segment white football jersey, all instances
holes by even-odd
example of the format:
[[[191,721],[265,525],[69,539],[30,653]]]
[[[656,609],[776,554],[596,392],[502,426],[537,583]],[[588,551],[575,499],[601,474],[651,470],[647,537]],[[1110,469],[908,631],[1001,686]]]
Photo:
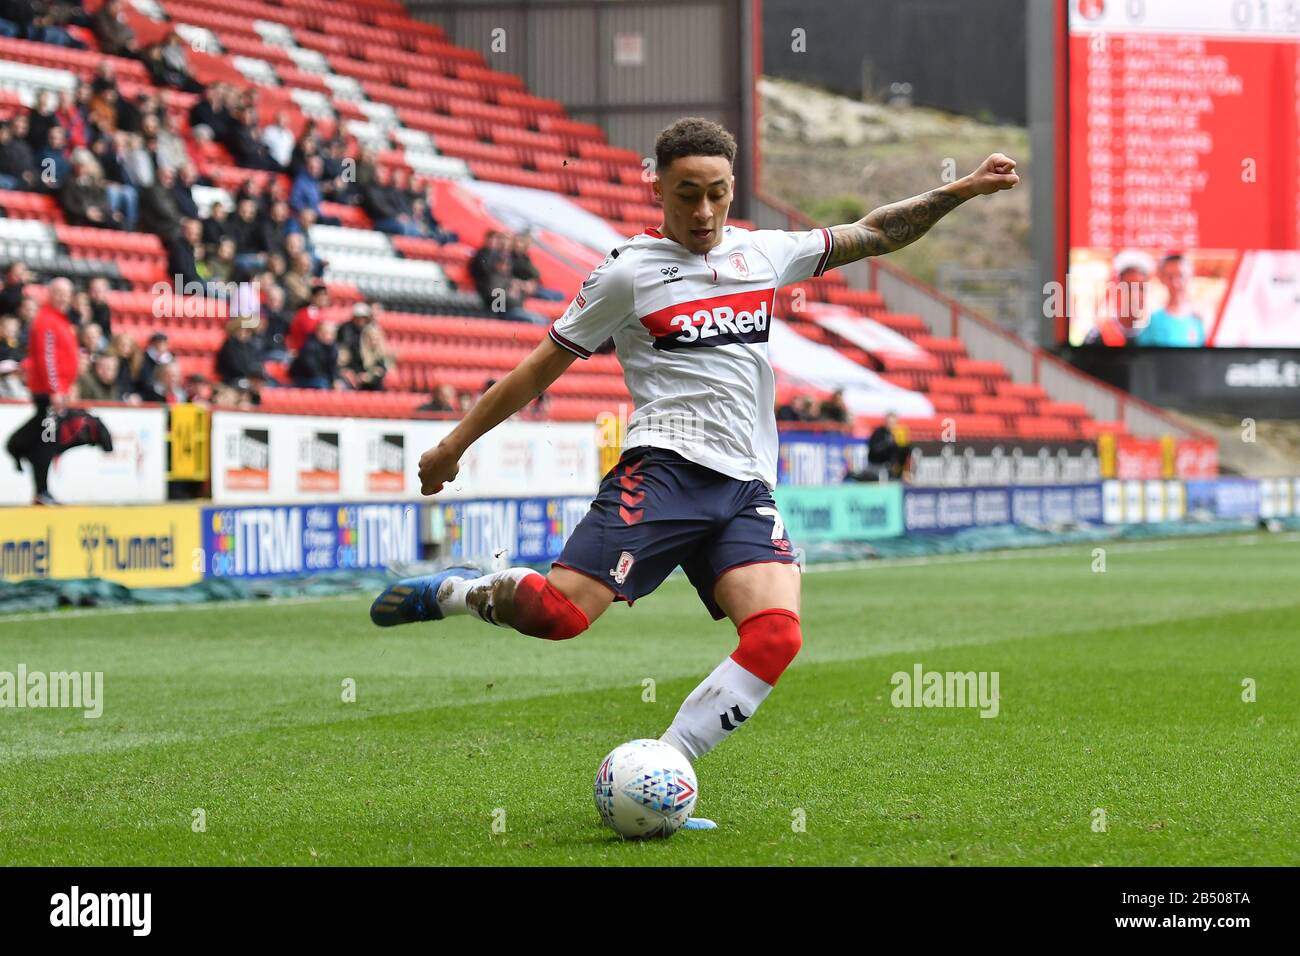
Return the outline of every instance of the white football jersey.
[[[634,406],[628,425],[626,447],[651,446],[670,449],[693,462],[739,480],[761,480],[771,487],[776,485],[778,444],[775,414],[775,380],[768,354],[768,340],[777,289],[823,272],[830,255],[832,238],[825,227],[807,231],[756,230],[725,226],[721,242],[706,254],[696,254],[651,228],[623,242],[591,273],[563,315],[550,327],[554,343],[584,359],[612,335]]]

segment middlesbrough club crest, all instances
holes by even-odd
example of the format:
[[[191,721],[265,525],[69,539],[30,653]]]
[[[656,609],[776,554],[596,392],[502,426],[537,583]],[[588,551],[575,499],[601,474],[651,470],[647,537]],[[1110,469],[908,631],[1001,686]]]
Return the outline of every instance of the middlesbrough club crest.
[[[622,586],[625,582],[634,562],[634,558],[631,553],[624,551],[620,556],[615,568],[609,572],[616,584]]]
[[[746,261],[743,252],[733,252],[729,257],[729,261],[739,276],[743,278],[749,278],[750,272]]]

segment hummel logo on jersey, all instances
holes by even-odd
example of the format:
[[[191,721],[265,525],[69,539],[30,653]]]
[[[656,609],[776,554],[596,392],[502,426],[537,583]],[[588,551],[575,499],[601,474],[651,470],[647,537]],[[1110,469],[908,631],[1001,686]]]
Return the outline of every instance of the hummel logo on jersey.
[[[769,335],[769,314],[771,289],[749,291],[701,299],[670,306],[643,317],[641,321],[654,336],[653,348],[661,350],[700,347],[712,347],[729,344],[767,342]]]
[[[721,713],[720,718],[722,729],[729,732],[735,730],[737,725],[749,719],[749,715],[744,714],[737,704],[730,709],[730,720],[727,712]],[[731,723],[734,718],[735,724]]]
[[[677,275],[680,267],[675,266],[671,267],[660,269],[662,275],[669,276],[663,280],[663,284],[667,284],[680,281],[686,277]]]

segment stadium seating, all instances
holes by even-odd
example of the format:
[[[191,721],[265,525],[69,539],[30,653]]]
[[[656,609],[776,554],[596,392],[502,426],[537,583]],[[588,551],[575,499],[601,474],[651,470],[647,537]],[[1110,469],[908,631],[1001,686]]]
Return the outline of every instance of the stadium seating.
[[[559,192],[627,235],[659,222],[638,153],[607,143],[600,127],[568,118],[561,103],[529,93],[521,78],[491,69],[479,53],[452,45],[440,26],[416,21],[394,0],[281,0],[132,0],[125,12],[142,45],[175,30],[190,46],[191,69],[200,83],[222,82],[257,91],[262,123],[283,112],[296,132],[311,118],[327,134],[339,127],[354,146],[372,147],[380,165],[429,180],[475,178]],[[545,333],[545,327],[488,318],[466,272],[472,246],[379,233],[359,207],[325,203],[321,211],[342,225],[313,225],[309,237],[326,265],[324,276],[344,319],[350,304],[365,298],[384,304],[378,318],[398,361],[387,394],[314,393],[288,388],[267,390],[266,408],[304,414],[410,415],[438,384],[472,391],[514,367]],[[965,438],[1084,438],[1119,426],[1090,421],[1083,406],[1048,401],[1040,386],[1013,382],[1001,364],[968,358],[961,340],[934,337],[920,316],[890,312],[880,292],[850,288],[842,276],[833,272],[778,291],[775,310],[798,332],[882,374],[886,380],[929,396],[937,417],[908,423],[914,438],[940,433],[947,421]],[[165,330],[187,370],[210,373],[227,314],[218,302],[197,309],[178,300],[159,308],[149,290],[168,279],[166,250],[156,235],[67,226],[52,196],[0,190],[0,260],[23,259],[40,272],[111,279],[115,327],[144,342],[152,331]],[[141,62],[21,40],[0,39],[0,116],[32,104],[41,89],[70,90],[109,62],[125,96],[153,89]],[[549,415],[562,419],[586,419],[628,397],[616,358],[598,354],[551,387]],[[809,301],[844,306],[913,342],[917,350],[908,355],[860,349],[802,313]],[[233,193],[247,180],[283,196],[289,177],[239,167],[220,144],[197,148],[213,186],[194,191],[203,211],[218,199],[230,207]],[[186,135],[195,93],[156,90]],[[565,304],[530,299],[528,309],[554,320]]]

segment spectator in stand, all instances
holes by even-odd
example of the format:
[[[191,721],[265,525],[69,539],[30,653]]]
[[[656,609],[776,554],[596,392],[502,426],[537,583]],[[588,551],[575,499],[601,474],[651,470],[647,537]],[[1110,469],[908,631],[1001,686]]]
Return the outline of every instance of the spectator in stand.
[[[136,58],[138,53],[134,31],[127,22],[121,0],[107,0],[94,16],[92,29],[97,40],[101,52],[109,55]]]
[[[16,22],[20,27],[18,38],[76,49],[86,50],[85,44],[71,36],[66,29],[67,25],[89,26],[91,22],[82,10],[71,5],[52,2],[37,2],[15,3],[11,8],[20,17]]]
[[[323,171],[322,192],[325,200],[343,204],[354,204],[357,200],[357,195],[353,180],[355,176],[355,161],[347,156],[347,144],[343,138],[336,135],[322,152]]]
[[[135,339],[128,334],[120,333],[111,337],[109,351],[119,359],[117,382],[119,389],[128,401],[139,398],[137,385],[143,361],[143,352],[138,346]]]
[[[178,362],[170,360],[156,366],[152,374],[151,383],[140,393],[145,403],[184,404],[189,402],[190,397],[184,385],[182,372]]]
[[[305,255],[310,263],[313,277],[319,278],[323,272],[323,261],[316,256],[305,234],[298,232],[291,232],[285,238],[284,255],[291,261],[299,255]]]
[[[870,464],[887,466],[890,476],[894,478],[902,477],[912,450],[911,445],[901,445],[898,441],[896,435],[899,420],[894,412],[888,411],[883,422],[872,432],[868,440],[868,460]]]
[[[168,347],[169,343],[167,335],[160,331],[151,335],[136,370],[136,389],[147,398],[148,391],[155,380],[155,372],[158,367],[175,361]]]
[[[311,336],[305,342],[288,370],[295,387],[319,389],[342,389],[345,382],[339,377],[339,358],[336,340],[336,329],[333,323],[322,320],[315,328]]]
[[[143,136],[139,133],[123,132],[121,143],[121,150],[127,172],[132,183],[139,189],[147,188],[156,184],[158,180],[157,169],[152,155],[146,147]]]
[[[311,256],[304,251],[294,256],[288,269],[280,278],[279,284],[283,286],[286,294],[286,309],[296,317],[300,310],[310,304],[315,295],[315,288],[318,284],[323,289],[323,284],[316,281],[314,274],[314,266]]]
[[[330,294],[324,283],[316,283],[311,288],[310,301],[296,312],[285,340],[287,348],[293,353],[301,350],[324,318],[323,312],[330,306]],[[331,342],[333,342],[336,329],[332,327]]]
[[[99,134],[95,139],[90,148],[100,167],[106,183],[116,186],[130,186],[135,194],[138,220],[139,190],[131,176],[126,155],[120,151],[116,134]]]
[[[190,74],[185,44],[174,31],[166,36],[161,43],[155,44],[145,50],[143,60],[155,86],[165,86],[193,93],[203,93],[203,88]]]
[[[204,257],[201,223],[197,219],[186,218],[181,221],[181,233],[169,243],[169,271],[177,284],[184,285],[194,283],[203,284],[206,276],[199,266]]]
[[[417,411],[442,412],[454,412],[459,411],[459,396],[455,387],[450,384],[443,384],[434,391],[427,402],[417,408]]]
[[[190,403],[206,406],[210,405],[214,397],[215,387],[213,382],[203,374],[195,372],[185,378],[184,385],[186,400]]]
[[[215,252],[211,252],[212,247],[208,247],[211,253],[207,256],[208,278],[209,283],[218,283],[224,287],[228,287],[237,281],[237,266],[234,240],[228,238],[220,241],[215,248]]]
[[[377,166],[374,181],[362,189],[363,208],[373,221],[376,229],[386,233],[418,237],[424,234],[413,218],[409,207],[400,191],[391,185],[391,178],[386,166]]]
[[[154,181],[148,187],[139,187],[140,209],[139,227],[145,231],[155,233],[164,239],[165,243],[173,239],[179,234],[184,217],[176,201],[174,193],[161,181]]]
[[[372,305],[366,302],[358,302],[353,305],[350,320],[338,328],[337,339],[340,349],[356,355],[362,334],[374,319],[374,313]]]
[[[211,204],[208,217],[202,221],[203,241],[210,246],[215,246],[225,239],[230,239],[235,242],[238,250],[239,237],[235,222],[230,217],[226,204],[219,200],[215,200]]]
[[[433,193],[428,187],[428,181],[423,179],[417,179],[413,185],[415,191],[420,202],[412,201],[413,210],[417,216],[422,218],[426,233],[430,237],[443,244],[453,243],[459,241],[458,233],[443,228],[435,215]]]
[[[193,197],[192,188],[197,182],[197,172],[191,164],[177,170],[163,168],[158,171],[159,182],[170,190],[183,216],[198,219],[200,215],[197,202]]]
[[[377,323],[371,322],[361,331],[358,346],[354,349],[340,349],[340,361],[345,379],[355,390],[384,390],[386,376],[394,366],[395,362],[389,350],[381,328]]]
[[[255,199],[240,199],[236,205],[234,219],[230,221],[230,232],[234,235],[235,245],[240,255],[250,260],[250,268],[256,268],[263,260],[261,256],[265,250],[263,239],[263,222],[257,214],[257,203]]]
[[[290,175],[296,177],[306,166],[311,157],[321,155],[321,142],[315,120],[309,119],[302,135],[298,138],[290,164]]]
[[[83,401],[94,402],[121,402],[126,400],[126,394],[123,390],[118,375],[120,362],[117,356],[109,351],[102,351],[95,354],[91,359],[89,367],[78,377],[76,385],[78,398]]]
[[[236,192],[235,198],[237,202],[247,199],[252,199],[255,203],[259,216],[264,215],[269,209],[269,199],[265,191],[261,179],[251,178],[244,181]]]
[[[222,383],[246,390],[252,378],[264,376],[261,352],[256,338],[257,324],[230,318],[226,325],[226,337],[216,356],[216,369],[218,377]]]
[[[88,150],[80,149],[74,155],[72,175],[63,180],[59,193],[59,203],[70,225],[115,229],[127,228],[122,210],[113,206],[97,162]],[[119,199],[124,195],[119,193]]]
[[[285,339],[291,324],[285,309],[285,292],[280,286],[272,282],[261,284],[262,299],[259,344],[261,357],[266,361],[284,362],[289,359]]]
[[[848,424],[850,419],[849,413],[845,403],[842,389],[835,389],[829,398],[820,403],[818,410],[818,418],[823,421],[840,424]]]
[[[788,403],[778,406],[776,413],[776,421],[797,422],[806,422],[815,420],[816,416],[811,397],[804,394],[798,394]]]
[[[103,277],[94,277],[88,282],[87,293],[91,311],[91,320],[100,327],[106,336],[112,336],[112,323],[111,308],[108,298],[111,288],[107,279]]]
[[[256,235],[254,240],[258,253],[286,253],[285,243],[293,222],[288,202],[276,201],[271,204],[269,215],[264,218],[258,217]]]
[[[7,314],[0,317],[0,398],[15,399],[25,399],[29,397],[23,378],[22,365],[25,355],[21,335],[22,331],[21,320],[15,315]]]
[[[41,307],[37,300],[31,296],[24,296],[19,303],[17,314],[21,325],[19,334],[21,343],[25,354],[27,349],[29,334]]]
[[[91,138],[89,125],[77,104],[74,91],[64,90],[58,94],[58,107],[55,113],[55,120],[67,132],[69,148],[74,149],[88,146]]]
[[[31,272],[22,261],[12,262],[5,270],[3,286],[0,290],[0,315],[17,315],[23,299],[25,286],[33,280]]]
[[[76,333],[79,349],[86,356],[92,356],[104,350],[108,346],[108,341],[99,327],[92,322],[78,324],[73,320],[73,326]],[[69,320],[76,318],[75,305],[69,309]]]
[[[506,320],[545,324],[545,319],[524,309],[522,305],[522,286],[513,274],[513,260],[508,238],[505,234],[495,230],[487,232],[484,245],[470,262],[469,271],[486,308]]]
[[[191,133],[200,126],[206,126],[210,131],[213,139],[218,142],[224,142],[229,128],[230,118],[225,106],[226,88],[224,84],[216,83],[206,88],[203,94],[203,98],[192,107],[189,114]]]
[[[28,141],[32,149],[38,151],[44,148],[48,143],[49,130],[59,125],[57,117],[58,97],[54,90],[43,90],[38,93],[35,106],[27,115],[29,124]]]
[[[289,115],[282,111],[276,114],[275,121],[262,129],[261,140],[271,158],[281,170],[288,171],[295,147],[295,138],[289,124]]]
[[[230,152],[239,166],[246,168],[282,172],[284,168],[272,158],[267,146],[259,137],[255,110],[242,104],[230,111],[227,133],[223,143]]]
[[[566,297],[562,292],[542,287],[540,281],[540,273],[531,259],[530,252],[533,237],[527,232],[516,233],[511,242],[512,274],[519,281],[521,296],[531,296],[550,301],[563,301]]]
[[[320,182],[323,175],[323,162],[320,156],[314,156],[309,159],[304,167],[294,179],[289,198],[290,208],[295,212],[303,208],[310,208],[316,215],[316,221],[322,224],[337,226],[341,224],[337,218],[321,215],[320,208],[323,197]]]
[[[32,465],[34,485],[34,504],[48,505],[54,503],[48,492],[48,471],[56,453],[55,443],[44,440],[45,420],[52,411],[56,414],[62,410],[75,383],[79,360],[75,333],[66,315],[73,295],[73,285],[67,278],[59,277],[49,282],[47,302],[40,310],[30,329],[26,365],[27,380],[34,406],[34,415],[15,431],[5,447],[19,470],[24,459]]]
[[[79,329],[88,326],[95,326],[93,315],[88,293],[84,291],[76,291],[69,310],[69,320]],[[99,335],[103,330],[97,328]]]
[[[66,132],[60,126],[50,126],[46,135],[46,145],[37,154],[39,176],[43,189],[48,192],[57,193],[73,171],[66,146]]]
[[[291,256],[302,248],[315,256],[310,237],[310,231],[315,222],[315,214],[310,208],[304,208],[297,211],[295,215],[285,223],[285,239],[282,249]],[[295,248],[291,248],[289,239],[294,235],[302,236],[302,244]],[[273,208],[284,204],[276,203]]]
[[[179,119],[172,113],[163,113],[161,127],[156,128],[154,135],[154,155],[156,164],[159,169],[166,168],[178,171],[192,165],[188,147],[179,125]],[[157,119],[152,125],[157,126]]]
[[[33,191],[39,186],[36,159],[26,138],[27,118],[19,113],[11,122],[0,122],[0,188],[14,190]]]
[[[107,89],[96,90],[90,101],[88,115],[90,124],[99,136],[111,136],[119,130],[130,132],[120,121],[121,112],[119,94],[114,86]]]

